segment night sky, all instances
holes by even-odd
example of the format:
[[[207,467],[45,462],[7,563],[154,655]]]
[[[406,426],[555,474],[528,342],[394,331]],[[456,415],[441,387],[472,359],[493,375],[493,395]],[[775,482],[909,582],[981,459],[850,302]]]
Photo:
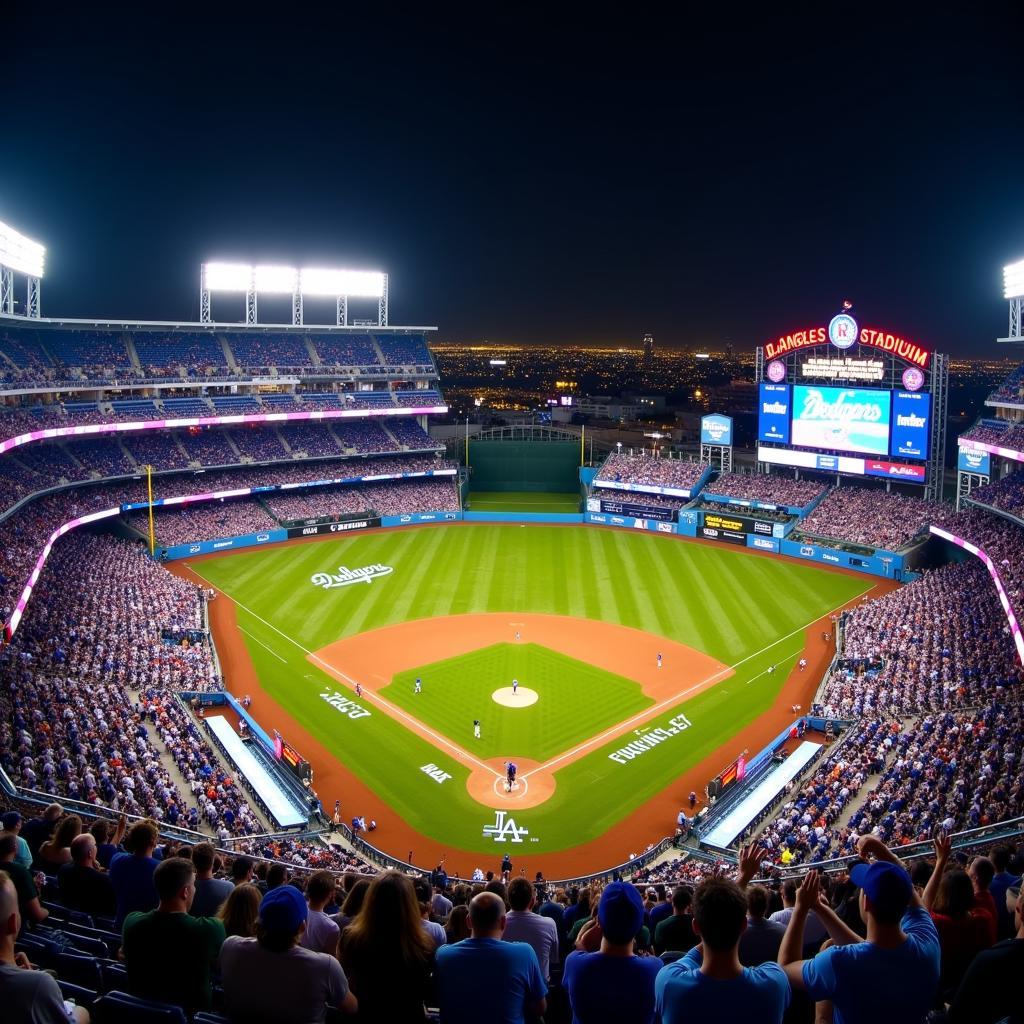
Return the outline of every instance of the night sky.
[[[1024,68],[1020,6],[922,17],[822,4],[751,25],[733,4],[718,23],[656,16],[635,5],[576,23],[524,7],[494,19],[402,14],[393,4],[379,23],[352,14],[314,15],[286,5],[265,18],[178,6],[166,21],[97,14],[94,4],[73,15],[22,3],[4,15],[0,218],[48,246],[43,315],[197,319],[199,263],[210,258],[383,269],[391,273],[391,323],[438,324],[441,340],[634,343],[648,330],[665,346],[734,342],[741,349],[828,318],[848,296],[862,320],[954,354],[992,355],[1007,323],[1000,268],[1024,254]],[[241,319],[241,300],[224,297],[213,306],[217,319]]]

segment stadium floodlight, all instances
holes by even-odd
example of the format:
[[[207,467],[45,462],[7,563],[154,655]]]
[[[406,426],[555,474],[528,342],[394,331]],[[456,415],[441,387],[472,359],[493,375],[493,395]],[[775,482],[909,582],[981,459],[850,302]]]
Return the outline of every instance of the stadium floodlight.
[[[271,265],[258,265],[254,268],[255,290],[260,293],[294,294],[297,289],[298,272],[295,268]]]
[[[251,288],[253,269],[251,265],[230,263],[215,262],[203,264],[203,281],[206,291],[233,292],[249,292]]]
[[[303,295],[314,296],[382,298],[385,293],[385,275],[380,272],[322,268],[303,268],[300,273],[300,290]]]
[[[31,240],[6,224],[0,222],[0,265],[16,272],[35,278],[43,278],[46,247]]]
[[[1024,297],[1024,259],[1013,264],[1004,267],[1004,298],[1009,300]]]

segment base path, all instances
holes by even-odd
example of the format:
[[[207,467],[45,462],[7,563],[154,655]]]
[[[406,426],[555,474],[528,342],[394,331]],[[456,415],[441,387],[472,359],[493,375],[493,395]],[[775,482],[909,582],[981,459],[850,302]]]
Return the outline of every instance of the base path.
[[[485,807],[534,807],[548,799],[555,791],[554,769],[566,766],[601,745],[639,727],[671,705],[692,697],[732,675],[733,670],[716,659],[685,645],[629,627],[584,618],[519,612],[470,614],[415,620],[366,632],[334,642],[307,657],[350,690],[360,683],[364,698],[471,769],[466,788]],[[528,763],[511,750],[505,755],[520,764],[519,785],[509,793],[504,786],[504,759],[483,762],[459,745],[440,735],[379,694],[400,672],[500,643],[518,642],[533,643],[639,683],[644,694],[656,703],[542,764]],[[519,688],[525,699],[526,687]]]

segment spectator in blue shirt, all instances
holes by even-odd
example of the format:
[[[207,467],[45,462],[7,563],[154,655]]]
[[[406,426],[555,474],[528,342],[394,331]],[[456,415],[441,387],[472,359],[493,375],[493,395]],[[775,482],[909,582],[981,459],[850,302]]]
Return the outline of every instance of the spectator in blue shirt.
[[[940,978],[940,948],[937,930],[903,866],[879,838],[867,834],[858,841],[858,852],[865,860],[851,868],[851,882],[860,889],[859,908],[867,929],[866,942],[842,922],[822,897],[817,871],[810,871],[798,891],[796,905],[779,952],[779,961],[794,988],[804,990],[817,1002],[832,1002],[834,1024],[876,1024],[880,1019],[911,1022],[923,1021],[935,999]],[[811,909],[819,916],[834,944],[809,960],[801,960],[804,925]]]
[[[126,852],[116,853],[110,863],[109,876],[116,895],[117,902],[116,927],[120,929],[129,913],[155,910],[159,903],[159,898],[153,878],[158,862],[153,856],[159,837],[156,824],[149,820],[143,820],[136,823],[129,831],[125,841]]]
[[[613,882],[602,892],[596,922],[586,924],[577,941],[577,950],[567,957],[563,978],[573,1012],[573,1024],[601,1024],[606,1021],[614,1021],[618,1024],[651,1024],[654,1018],[654,996],[655,980],[663,964],[658,958],[634,956],[634,938],[643,925],[644,906],[636,887],[625,882]]]
[[[545,1012],[547,990],[535,951],[527,944],[501,941],[506,919],[504,902],[494,893],[482,892],[470,902],[471,937],[455,944],[442,946],[437,952],[435,971],[435,988],[443,1024],[479,1024],[482,1020],[492,1024],[523,1024],[526,1013],[539,1017]]]
[[[790,986],[782,969],[776,963],[766,963],[756,967],[743,967],[738,954],[740,938],[747,926],[747,901],[744,890],[766,852],[750,845],[741,852],[738,883],[724,878],[708,878],[696,888],[693,900],[693,931],[701,941],[681,959],[664,967],[658,975],[656,985],[656,1005],[662,1024],[698,1023],[703,1024],[733,1024],[738,1021],[756,1021],[760,1024],[780,1024],[791,999]]]
[[[997,930],[999,940],[1011,937],[1015,931],[1013,914],[1007,911],[1006,893],[1009,888],[1020,886],[1022,876],[1014,874],[1009,870],[1013,851],[1009,845],[1001,844],[992,849],[990,856],[995,872],[989,887],[997,912]]]

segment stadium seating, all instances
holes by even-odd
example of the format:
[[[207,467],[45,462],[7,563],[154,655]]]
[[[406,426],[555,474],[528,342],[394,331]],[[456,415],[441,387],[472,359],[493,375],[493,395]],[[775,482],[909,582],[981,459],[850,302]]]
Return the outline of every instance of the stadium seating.
[[[1014,369],[1011,373],[988,398],[987,401],[1024,405],[1024,363]]]
[[[830,538],[868,547],[896,551],[906,546],[931,524],[943,524],[953,518],[954,510],[951,506],[880,489],[845,486],[834,488],[799,525],[801,532],[810,536]]]
[[[983,504],[1020,518],[1024,518],[1024,472],[1017,472],[1002,479],[974,489],[969,496],[969,500]]]
[[[424,338],[420,335],[405,336],[377,334],[375,339],[383,355],[385,365],[425,365],[431,362]]]
[[[690,489],[695,485],[705,471],[711,467],[706,463],[663,458],[647,454],[635,455],[617,453],[609,456],[597,473],[598,481],[612,481],[629,484]]]
[[[318,354],[322,364],[326,366],[359,367],[377,366],[380,362],[370,336],[349,334],[345,335],[317,335],[313,337],[313,345]]]
[[[777,473],[769,474],[755,474],[723,473],[706,486],[704,493],[743,500],[756,501],[802,508],[820,496],[830,486],[827,482],[815,479],[794,480]]]

